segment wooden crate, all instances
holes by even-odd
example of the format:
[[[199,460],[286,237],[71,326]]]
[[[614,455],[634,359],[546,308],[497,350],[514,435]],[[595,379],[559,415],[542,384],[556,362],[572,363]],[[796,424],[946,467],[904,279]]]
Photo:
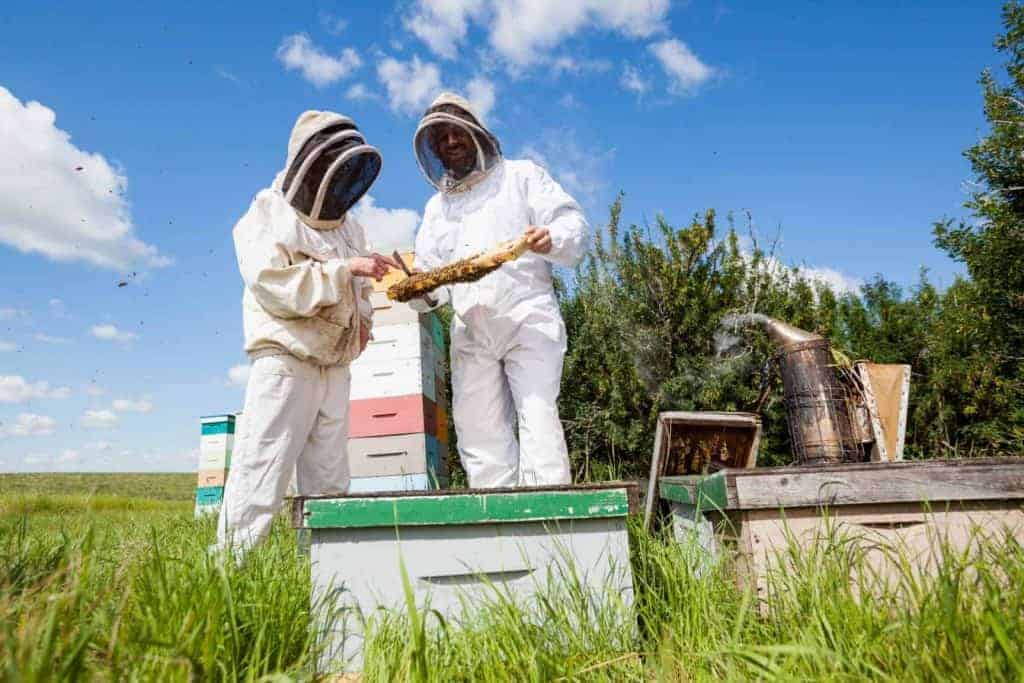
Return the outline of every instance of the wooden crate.
[[[622,482],[591,486],[477,490],[305,498],[293,500],[293,524],[309,531],[312,580],[315,594],[333,590],[343,618],[328,635],[321,670],[338,667],[356,671],[361,667],[362,623],[358,613],[371,616],[377,607],[404,610],[406,599],[401,567],[404,563],[417,607],[429,607],[450,619],[489,601],[498,590],[525,605],[538,590],[563,590],[556,571],[567,564],[599,600],[614,595],[630,602],[633,590],[626,523],[629,513],[637,511],[637,484]]]
[[[657,482],[662,476],[692,474],[729,467],[753,468],[756,464],[761,432],[760,417],[754,413],[673,411],[660,413],[657,422],[645,507],[645,524],[650,524],[655,503],[658,497]]]
[[[884,549],[897,549],[921,571],[931,570],[940,541],[964,553],[975,534],[1011,534],[1024,544],[1024,458],[941,460],[754,469],[750,470],[727,469],[708,476],[664,476],[658,484],[660,498],[673,506],[673,523],[680,532],[697,532],[698,545],[711,557],[719,551],[716,541],[708,542],[703,529],[713,523],[720,537],[737,552],[741,579],[756,586],[759,597],[766,598],[768,571],[779,562],[778,554],[791,539],[805,547],[837,532],[858,543],[880,576],[896,576],[898,570]]]

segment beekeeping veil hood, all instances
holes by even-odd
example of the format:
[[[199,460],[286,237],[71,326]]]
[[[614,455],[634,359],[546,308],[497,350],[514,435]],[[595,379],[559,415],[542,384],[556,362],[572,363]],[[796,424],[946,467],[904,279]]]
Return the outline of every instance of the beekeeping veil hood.
[[[426,111],[414,135],[414,149],[419,166],[431,184],[444,193],[460,192],[471,188],[488,175],[501,159],[500,146],[496,138],[485,126],[483,121],[468,101],[458,95],[446,92],[439,95]],[[438,155],[437,144],[441,135],[452,126],[468,133],[473,142],[475,153],[468,169],[448,169]]]
[[[381,170],[382,160],[379,150],[367,144],[352,119],[332,112],[306,111],[298,117],[289,140],[287,163],[280,189],[287,200],[306,224],[318,229],[328,229],[338,227],[347,212],[369,189]]]

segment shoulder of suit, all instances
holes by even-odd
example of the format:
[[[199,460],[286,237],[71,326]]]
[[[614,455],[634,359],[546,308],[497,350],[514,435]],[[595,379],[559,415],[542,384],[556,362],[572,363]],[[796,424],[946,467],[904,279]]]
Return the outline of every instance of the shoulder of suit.
[[[280,191],[273,188],[265,188],[256,194],[247,212],[235,226],[234,232],[252,235],[272,235],[276,238],[280,239],[296,232],[297,218],[294,211],[284,198]]]
[[[440,211],[443,197],[441,192],[436,192],[427,202],[424,208],[424,222],[429,218],[436,216]]]
[[[506,164],[506,172],[512,174],[522,176],[540,176],[546,174],[546,171],[538,164],[532,160],[528,159],[506,159],[504,163]]]

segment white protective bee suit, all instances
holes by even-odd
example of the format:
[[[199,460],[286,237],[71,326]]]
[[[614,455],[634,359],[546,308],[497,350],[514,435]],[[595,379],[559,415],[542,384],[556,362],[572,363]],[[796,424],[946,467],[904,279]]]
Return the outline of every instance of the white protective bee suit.
[[[293,475],[298,493],[306,495],[347,491],[349,481],[347,454],[350,376],[348,364],[360,354],[360,325],[371,326],[370,281],[349,273],[348,259],[367,254],[364,229],[347,211],[370,187],[382,167],[380,154],[366,143],[352,121],[335,113],[310,111],[300,115],[289,139],[287,165],[270,187],[259,192],[233,231],[239,269],[245,284],[243,303],[245,349],[252,361],[241,424],[236,440],[218,523],[218,546],[241,552],[266,537]]]
[[[460,457],[472,487],[529,486],[567,484],[571,481],[566,444],[557,406],[567,336],[553,287],[553,265],[574,267],[581,259],[588,227],[580,206],[541,167],[528,160],[503,160],[498,142],[465,99],[446,92],[431,105],[418,128],[414,142],[418,163],[429,181],[439,190],[427,203],[415,247],[417,267],[426,270],[490,249],[503,241],[520,237],[530,226],[548,227],[554,245],[547,255],[529,252],[476,282],[456,284],[434,291],[435,306],[450,302],[454,309],[451,337],[453,415]],[[478,153],[474,170],[457,181],[452,177],[430,145],[430,128],[440,124],[457,125],[471,133]],[[412,305],[422,311],[431,305],[418,299]]]

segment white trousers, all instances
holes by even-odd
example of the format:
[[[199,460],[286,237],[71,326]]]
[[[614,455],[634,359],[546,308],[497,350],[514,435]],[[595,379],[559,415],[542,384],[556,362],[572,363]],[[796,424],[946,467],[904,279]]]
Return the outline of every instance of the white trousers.
[[[344,493],[350,484],[347,452],[350,375],[348,366],[323,367],[304,362],[289,354],[256,359],[253,363],[248,382],[240,431],[237,435],[218,523],[218,546],[223,549],[230,545],[237,552],[243,552],[266,537],[294,473],[297,494],[302,495]]]
[[[564,346],[540,334],[520,333],[499,356],[477,344],[461,343],[452,345],[453,416],[461,460],[472,488],[556,485],[571,484],[567,448],[557,406],[564,355]],[[518,442],[514,430],[518,421]]]

